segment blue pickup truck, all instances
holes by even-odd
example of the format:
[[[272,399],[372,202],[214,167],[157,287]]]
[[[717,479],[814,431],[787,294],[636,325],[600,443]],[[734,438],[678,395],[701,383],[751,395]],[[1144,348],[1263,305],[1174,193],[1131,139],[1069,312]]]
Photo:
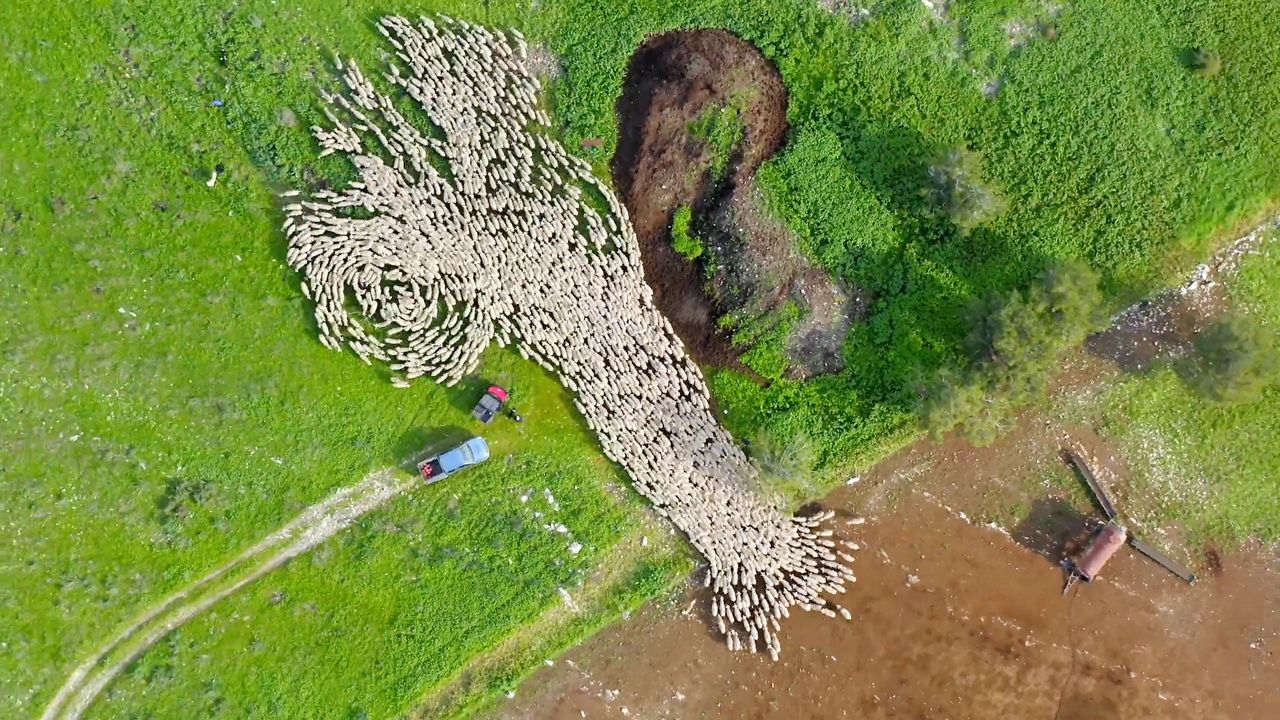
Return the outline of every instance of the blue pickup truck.
[[[435,456],[430,457],[418,464],[418,470],[426,483],[431,484],[439,481],[458,471],[485,461],[490,457],[489,449],[485,440],[480,437],[472,437],[457,447]]]

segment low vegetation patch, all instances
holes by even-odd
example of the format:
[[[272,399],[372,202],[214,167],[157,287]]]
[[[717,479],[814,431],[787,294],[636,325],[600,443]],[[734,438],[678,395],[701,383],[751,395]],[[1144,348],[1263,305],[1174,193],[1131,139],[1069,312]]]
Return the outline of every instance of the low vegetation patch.
[[[688,261],[696,261],[704,254],[705,248],[702,242],[691,233],[692,212],[690,207],[686,205],[677,209],[673,217],[672,232],[672,243],[675,250]]]
[[[744,102],[741,96],[733,96],[724,105],[714,105],[707,107],[701,115],[691,123],[689,129],[692,136],[705,144],[711,153],[710,171],[714,182],[718,183],[724,180],[734,154],[744,140],[746,128],[741,117]]]

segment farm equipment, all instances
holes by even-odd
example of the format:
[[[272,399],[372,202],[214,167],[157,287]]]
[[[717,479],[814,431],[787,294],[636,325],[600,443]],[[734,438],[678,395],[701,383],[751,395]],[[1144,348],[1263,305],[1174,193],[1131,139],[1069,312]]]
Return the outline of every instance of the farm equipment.
[[[508,399],[508,394],[506,390],[499,386],[494,385],[489,387],[472,411],[472,416],[487,425],[500,414]]]
[[[426,484],[432,484],[441,480],[458,471],[485,461],[490,457],[488,445],[484,439],[477,436],[469,439],[457,447],[424,460],[417,465],[418,470]]]
[[[1126,543],[1170,572],[1189,583],[1194,583],[1196,578],[1193,573],[1139,538],[1132,536],[1117,518],[1118,511],[1092,470],[1080,455],[1070,450],[1065,450],[1063,458],[1079,472],[1108,518],[1108,522],[1096,532],[1083,552],[1073,558],[1066,558],[1062,564],[1068,576],[1063,591],[1064,597],[1078,581],[1090,582],[1098,576],[1109,559]]]

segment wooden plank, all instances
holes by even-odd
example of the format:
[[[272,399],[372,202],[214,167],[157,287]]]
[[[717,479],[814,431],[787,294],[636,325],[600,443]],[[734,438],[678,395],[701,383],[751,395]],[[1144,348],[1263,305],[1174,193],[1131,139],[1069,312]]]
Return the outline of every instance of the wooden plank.
[[[1131,546],[1177,576],[1189,583],[1195,583],[1196,577],[1192,572],[1159,551],[1141,539],[1131,536],[1129,540]]]
[[[1117,510],[1100,483],[1085,461],[1074,450],[1064,449],[1064,455],[1067,460],[1083,477],[1109,519],[1115,519],[1118,514]]]

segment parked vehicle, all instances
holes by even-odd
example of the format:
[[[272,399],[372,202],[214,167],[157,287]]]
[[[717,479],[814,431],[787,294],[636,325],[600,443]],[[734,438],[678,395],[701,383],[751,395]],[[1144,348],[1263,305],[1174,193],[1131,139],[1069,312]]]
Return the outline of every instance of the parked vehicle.
[[[435,456],[430,457],[418,464],[418,470],[426,483],[431,484],[439,481],[458,471],[486,461],[490,455],[488,445],[484,439],[477,436],[469,439],[457,447]]]
[[[486,425],[500,414],[508,399],[508,394],[504,388],[495,385],[490,387],[472,411],[472,415]]]

